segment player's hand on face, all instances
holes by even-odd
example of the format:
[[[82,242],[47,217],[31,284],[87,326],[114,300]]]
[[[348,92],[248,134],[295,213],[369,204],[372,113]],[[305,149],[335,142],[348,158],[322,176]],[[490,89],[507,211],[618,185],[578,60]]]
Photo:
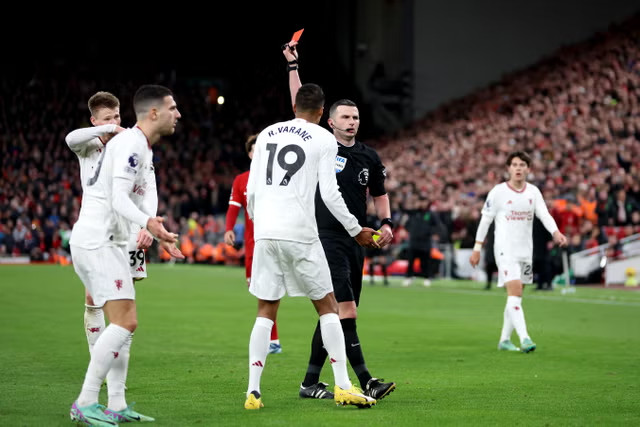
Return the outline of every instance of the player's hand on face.
[[[556,231],[553,235],[553,239],[554,243],[555,243],[561,247],[565,247],[568,246],[568,241],[566,237],[560,231]]]
[[[378,244],[381,249],[389,244],[390,244],[393,238],[393,233],[391,228],[387,223],[380,228],[381,233],[380,237],[377,241]]]
[[[142,229],[138,232],[137,237],[137,249],[147,249],[152,245],[153,241],[153,237],[147,230],[143,229]]]
[[[180,259],[184,259],[185,257],[181,252],[176,246],[175,243],[171,243],[163,240],[161,240],[159,244],[162,248],[166,250],[173,258]]]
[[[480,251],[472,251],[472,253],[469,260],[470,264],[475,268],[479,263],[480,259]]]
[[[233,230],[228,230],[230,231],[226,231],[224,235],[224,242],[228,245],[233,246],[235,243],[236,236]]]
[[[369,248],[380,248],[379,244],[373,239],[373,235],[380,235],[380,233],[373,229],[368,227],[363,227],[360,233],[355,236],[357,243],[361,246]]]
[[[168,232],[163,225],[164,219],[161,217],[153,217],[148,220],[146,228],[150,233],[160,240],[166,241],[170,243],[175,243],[177,241],[178,234]]]
[[[293,61],[298,59],[298,55],[297,50],[293,49],[299,43],[296,41],[290,41],[284,45],[283,53],[285,57],[288,62]]]

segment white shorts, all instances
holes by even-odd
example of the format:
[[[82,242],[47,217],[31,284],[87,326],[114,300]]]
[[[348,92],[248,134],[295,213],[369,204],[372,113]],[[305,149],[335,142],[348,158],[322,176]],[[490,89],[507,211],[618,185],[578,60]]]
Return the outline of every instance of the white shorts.
[[[313,300],[320,300],[333,290],[329,267],[320,241],[308,244],[281,240],[257,240],[255,244],[252,268],[252,275],[249,288],[250,293],[263,300],[272,301],[279,300],[286,294],[293,297],[298,296],[306,296]]]
[[[71,250],[74,269],[92,297],[95,306],[102,307],[107,301],[124,299],[135,300],[135,292],[131,275],[127,260],[126,248],[117,246],[107,246],[94,249],[84,249],[71,245]]]
[[[147,265],[145,259],[145,250],[141,249],[137,249],[137,233],[133,234],[130,234],[130,236],[127,248],[128,252],[128,259],[132,278],[140,280],[147,277]]]
[[[504,287],[505,283],[516,280],[520,280],[524,284],[531,284],[533,280],[532,264],[529,262],[516,261],[507,259],[496,259],[496,263],[498,270],[498,287]]]

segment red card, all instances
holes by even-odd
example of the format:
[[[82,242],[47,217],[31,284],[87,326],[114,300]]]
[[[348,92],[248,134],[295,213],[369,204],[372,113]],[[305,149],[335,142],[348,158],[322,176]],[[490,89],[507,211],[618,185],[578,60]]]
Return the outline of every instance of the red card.
[[[304,28],[300,30],[295,32],[292,37],[291,42],[298,42],[304,30]]]

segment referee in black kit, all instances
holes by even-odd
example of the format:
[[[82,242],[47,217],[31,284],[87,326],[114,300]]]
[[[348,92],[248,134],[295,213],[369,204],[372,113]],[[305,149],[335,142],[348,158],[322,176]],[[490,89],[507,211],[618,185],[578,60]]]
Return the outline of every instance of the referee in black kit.
[[[382,399],[395,389],[395,383],[372,377],[366,366],[356,327],[357,309],[362,289],[364,250],[347,234],[342,226],[329,211],[316,191],[316,217],[319,234],[329,265],[335,294],[339,307],[339,314],[345,337],[346,354],[365,394],[377,400]],[[338,154],[336,160],[336,176],[340,190],[348,208],[362,226],[367,225],[367,190],[371,194],[380,223],[381,236],[378,241],[380,248],[388,244],[393,239],[389,200],[384,185],[386,175],[384,167],[376,151],[355,139],[360,123],[358,108],[354,102],[344,99],[334,103],[330,109],[328,122],[338,143]],[[319,382],[320,373],[328,354],[323,346],[319,323],[318,323],[312,340],[310,360],[304,380],[301,385],[299,395],[306,398],[333,399],[333,394],[326,389],[327,384]],[[298,42],[291,42],[283,46],[283,53],[288,62],[289,83],[292,101],[302,84],[298,72],[298,55],[295,47]]]

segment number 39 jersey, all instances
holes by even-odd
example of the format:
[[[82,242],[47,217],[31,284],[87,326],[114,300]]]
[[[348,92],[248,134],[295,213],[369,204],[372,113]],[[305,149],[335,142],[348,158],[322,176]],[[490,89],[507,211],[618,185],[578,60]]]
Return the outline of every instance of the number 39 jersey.
[[[348,210],[338,188],[335,173],[335,160],[337,152],[337,146],[333,135],[318,125],[297,118],[290,121],[277,123],[266,128],[257,138],[247,186],[247,201],[249,215],[254,219],[254,233],[255,241],[266,239],[286,240],[305,243],[311,243],[318,240],[318,231],[316,222],[314,197],[318,184],[322,198],[331,213],[339,220],[352,237],[362,230],[356,219]]]
[[[113,138],[104,149],[92,176],[85,177],[83,200],[78,220],[74,226],[70,241],[72,245],[87,249],[94,249],[102,246],[121,245],[126,245],[131,231],[131,222],[117,213],[113,208],[113,199],[114,179],[125,179],[130,183],[128,196],[139,210],[143,206],[142,200],[146,191],[154,191],[155,183],[152,161],[152,150],[143,132],[137,127],[122,132]]]

